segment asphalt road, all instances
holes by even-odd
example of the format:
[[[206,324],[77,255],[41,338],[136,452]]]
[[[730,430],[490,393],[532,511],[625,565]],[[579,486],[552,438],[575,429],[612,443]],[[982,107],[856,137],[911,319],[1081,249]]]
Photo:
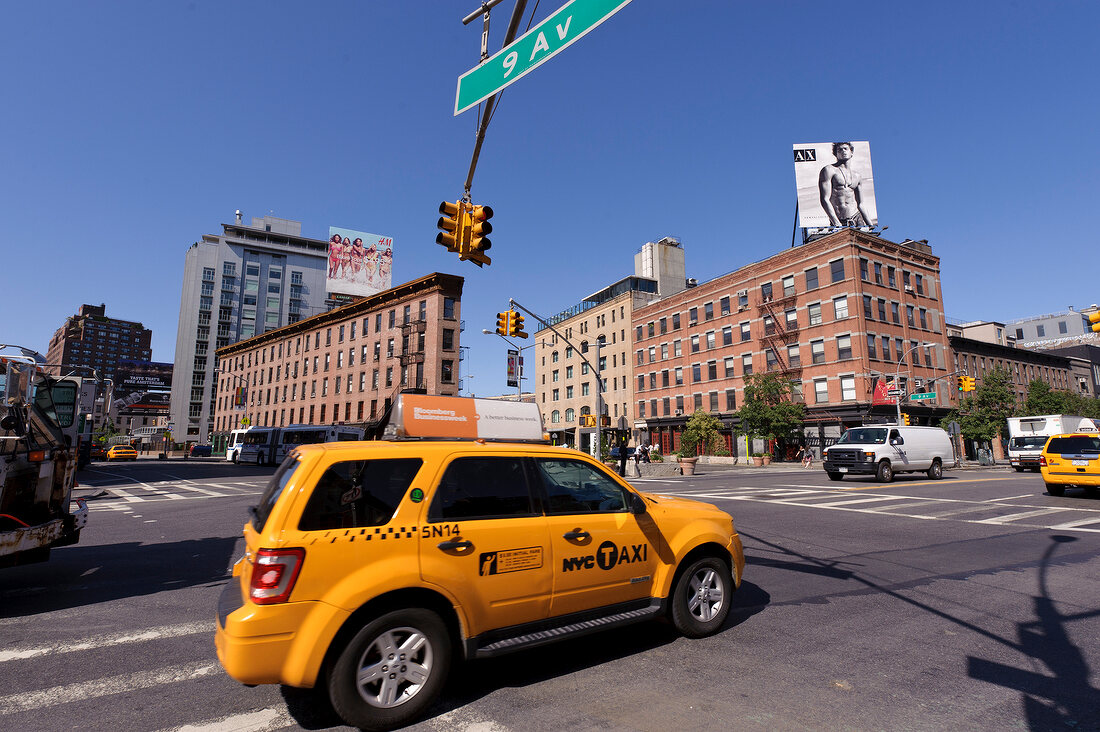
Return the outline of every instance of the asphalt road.
[[[903,475],[889,486],[853,477],[834,484],[819,469],[716,470],[702,466],[695,477],[635,481],[645,491],[697,497],[732,513],[746,545],[746,575],[727,626],[715,637],[691,641],[654,622],[465,666],[417,730],[787,730],[1100,729],[1093,668],[1100,663],[1100,501],[1071,492],[1063,498],[1047,496],[1038,476],[998,470],[949,471],[941,482]],[[48,563],[0,571],[0,718],[5,728],[27,730],[219,730],[324,729],[338,722],[312,693],[238,685],[222,673],[213,650],[214,603],[240,550],[241,526],[272,470],[203,460],[94,465],[79,478],[92,513],[79,545],[56,550]]]

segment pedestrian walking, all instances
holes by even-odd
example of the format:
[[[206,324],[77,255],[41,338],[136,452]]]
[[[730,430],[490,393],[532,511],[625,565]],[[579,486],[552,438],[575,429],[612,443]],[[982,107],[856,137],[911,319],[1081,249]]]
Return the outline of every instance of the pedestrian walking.
[[[624,438],[620,441],[619,450],[619,472],[620,476],[625,477],[626,475],[626,469],[628,454],[628,440]]]
[[[804,446],[801,451],[802,463],[802,468],[812,468],[813,453],[811,448]]]

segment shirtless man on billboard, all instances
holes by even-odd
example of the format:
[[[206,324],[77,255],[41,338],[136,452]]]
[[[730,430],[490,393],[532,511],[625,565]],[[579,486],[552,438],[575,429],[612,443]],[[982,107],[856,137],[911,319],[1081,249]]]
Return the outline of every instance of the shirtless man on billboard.
[[[820,202],[829,219],[832,226],[867,227],[872,225],[871,218],[864,207],[862,189],[863,178],[849,166],[853,153],[853,146],[851,142],[835,142],[831,148],[837,162],[822,167],[819,176],[819,186]]]

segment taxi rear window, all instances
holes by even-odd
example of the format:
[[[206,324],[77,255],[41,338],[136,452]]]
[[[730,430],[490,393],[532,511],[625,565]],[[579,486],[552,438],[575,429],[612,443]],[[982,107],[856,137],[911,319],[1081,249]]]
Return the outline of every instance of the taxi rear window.
[[[253,526],[258,531],[262,530],[272,510],[299,464],[299,460],[293,456],[285,459],[271,479],[260,499],[259,504],[250,508]]]
[[[327,469],[313,490],[297,527],[303,531],[380,526],[389,522],[424,461],[419,458],[363,460],[337,462]]]
[[[1100,453],[1100,437],[1080,435],[1060,437],[1052,437],[1046,449],[1048,453],[1059,454],[1065,454]]]

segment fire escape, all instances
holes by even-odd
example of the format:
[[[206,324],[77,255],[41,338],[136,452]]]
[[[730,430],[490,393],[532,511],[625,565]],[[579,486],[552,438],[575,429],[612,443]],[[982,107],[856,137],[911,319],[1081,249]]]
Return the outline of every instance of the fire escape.
[[[415,365],[424,363],[425,359],[424,341],[428,323],[424,320],[418,319],[403,322],[401,326],[403,347],[400,359],[403,372],[408,374],[401,385],[403,391],[418,393],[426,393],[426,384],[424,379],[416,379]]]
[[[800,377],[802,369],[800,354],[796,360],[788,358],[788,347],[798,342],[799,325],[796,319],[788,323],[785,312],[792,308],[796,301],[795,293],[776,295],[762,294],[755,305],[763,320],[762,340],[766,355],[770,353],[774,359],[769,359],[766,368],[767,372],[774,372],[792,379]]]

